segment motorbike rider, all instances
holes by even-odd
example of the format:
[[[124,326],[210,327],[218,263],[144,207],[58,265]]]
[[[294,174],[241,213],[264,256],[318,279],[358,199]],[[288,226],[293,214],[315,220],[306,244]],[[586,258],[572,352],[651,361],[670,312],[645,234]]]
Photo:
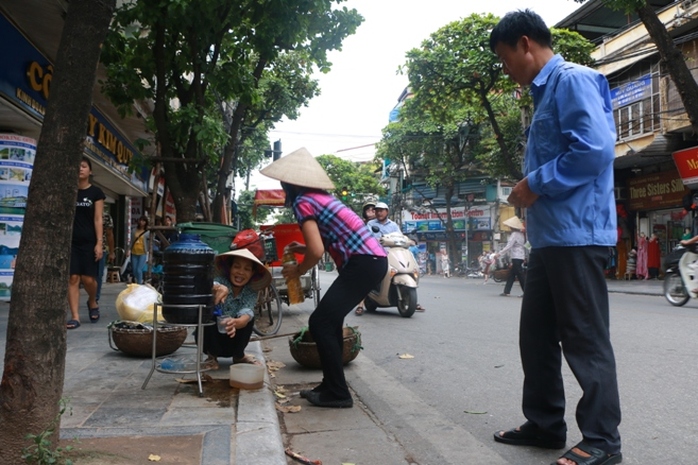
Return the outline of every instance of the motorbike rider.
[[[387,204],[383,202],[377,202],[374,207],[375,218],[367,222],[367,226],[378,240],[379,238],[384,235],[395,232],[401,232],[399,225],[388,218],[389,212],[389,208]],[[358,306],[355,312],[358,315],[362,315],[364,312],[363,306]],[[417,303],[415,311],[421,312],[425,311],[425,308],[421,306],[421,304]],[[378,232],[373,231],[373,226],[378,227]]]
[[[362,218],[364,219],[364,223],[366,223],[371,220],[375,218],[375,212],[374,210],[376,203],[372,201],[368,201],[363,204],[362,209]]]
[[[375,218],[367,222],[367,226],[376,237],[379,238],[384,235],[394,232],[400,232],[400,228],[397,224],[388,218],[389,212],[389,208],[387,204],[383,202],[377,202],[374,207]],[[377,232],[373,231],[373,226],[377,227],[379,231]]]

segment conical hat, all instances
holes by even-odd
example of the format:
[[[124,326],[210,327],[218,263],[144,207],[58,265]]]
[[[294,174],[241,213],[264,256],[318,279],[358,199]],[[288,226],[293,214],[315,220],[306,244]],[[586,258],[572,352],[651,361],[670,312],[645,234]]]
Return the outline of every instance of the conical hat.
[[[503,224],[513,229],[521,230],[524,229],[524,226],[520,219],[516,216],[514,216],[504,221]]]
[[[219,272],[227,279],[229,278],[230,270],[232,263],[234,257],[238,256],[252,261],[256,265],[256,270],[249,282],[250,287],[256,291],[266,288],[270,283],[272,278],[269,269],[251,252],[247,249],[242,248],[223,253],[216,256],[214,262],[215,266]]]
[[[301,148],[291,153],[282,157],[260,171],[264,175],[277,180],[298,186],[312,188],[327,190],[332,190],[336,188],[323,168],[311,154],[305,148]]]

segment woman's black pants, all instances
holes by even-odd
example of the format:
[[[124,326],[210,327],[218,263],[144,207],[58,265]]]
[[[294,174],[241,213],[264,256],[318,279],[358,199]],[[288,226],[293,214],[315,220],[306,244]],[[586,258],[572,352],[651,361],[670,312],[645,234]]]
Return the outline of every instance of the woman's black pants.
[[[339,276],[328,289],[309,319],[309,330],[317,346],[323,372],[323,389],[337,399],[346,399],[351,397],[345,380],[342,357],[343,351],[343,325],[345,316],[383,279],[387,271],[387,258],[364,255],[352,256],[339,272]]]

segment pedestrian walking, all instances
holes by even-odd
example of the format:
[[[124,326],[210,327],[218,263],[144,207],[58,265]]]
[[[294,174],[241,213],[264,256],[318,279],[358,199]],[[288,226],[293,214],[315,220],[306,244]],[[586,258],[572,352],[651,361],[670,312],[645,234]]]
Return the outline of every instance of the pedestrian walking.
[[[515,185],[508,199],[510,205],[527,209],[526,229],[531,247],[526,287],[521,307],[519,342],[524,376],[522,409],[527,421],[518,427],[494,433],[495,440],[506,444],[558,449],[565,447],[566,437],[564,380],[561,372],[563,355],[584,393],[577,405],[575,417],[583,439],[554,462],[558,465],[612,465],[622,462],[621,440],[618,428],[621,418],[615,359],[610,339],[608,290],[604,273],[610,247],[618,240],[613,178],[616,134],[610,90],[606,78],[595,70],[568,62],[552,51],[552,34],[539,15],[528,9],[507,13],[490,33],[490,47],[502,61],[504,72],[520,85],[530,87],[534,107],[524,158],[524,178]]]
[[[443,250],[440,258],[443,275],[444,278],[450,278],[450,261],[447,250]]]
[[[103,222],[102,215],[106,196],[100,188],[91,184],[92,164],[88,157],[83,157],[80,164],[78,179],[78,189],[71,244],[70,269],[70,275],[68,287],[68,301],[71,317],[66,324],[67,329],[75,329],[81,326],[79,312],[79,302],[80,284],[88,294],[87,306],[90,322],[95,323],[101,318],[97,299],[97,278],[103,253]]]
[[[518,217],[513,216],[502,223],[512,229],[507,245],[499,252],[495,254],[495,259],[505,255],[510,255],[511,265],[504,290],[500,295],[503,296],[509,296],[515,280],[518,279],[523,292],[525,288],[525,276],[523,266],[526,256],[524,225]]]

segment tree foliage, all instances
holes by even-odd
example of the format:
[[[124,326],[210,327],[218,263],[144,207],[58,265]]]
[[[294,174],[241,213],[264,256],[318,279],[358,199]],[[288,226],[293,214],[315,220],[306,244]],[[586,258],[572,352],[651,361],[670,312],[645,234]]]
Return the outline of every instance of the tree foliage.
[[[158,155],[163,162],[166,180],[174,198],[179,220],[186,221],[193,219],[204,167],[213,160],[219,169],[218,190],[223,187],[239,153],[238,146],[249,134],[249,127],[266,129],[284,115],[293,117],[298,108],[315,95],[317,90],[309,77],[314,67],[326,72],[331,64],[327,59],[327,52],[339,48],[343,39],[354,32],[362,19],[355,10],[332,7],[344,0],[268,0],[264,2],[244,0],[211,0],[206,2],[191,0],[140,0],[124,3],[117,13],[103,53],[103,62],[108,66],[108,79],[103,89],[125,114],[132,110],[134,101],[145,107],[152,104],[152,113],[145,118],[157,141]]]
[[[378,155],[400,165],[409,178],[416,176],[425,179],[428,185],[440,188],[446,203],[446,230],[455,245],[455,238],[450,214],[451,200],[456,193],[458,184],[476,175],[481,176],[521,178],[521,159],[524,145],[522,113],[531,103],[530,98],[516,83],[503,73],[501,63],[489,46],[490,32],[500,19],[491,14],[474,14],[461,20],[450,23],[433,33],[419,47],[406,52],[407,62],[401,70],[408,75],[410,95],[400,110],[398,122],[391,123],[384,129]],[[575,32],[552,30],[555,49],[568,59],[585,64],[591,63],[590,53],[594,46]]]
[[[489,34],[500,19],[491,14],[474,14],[459,21],[450,23],[434,33],[418,47],[409,51],[404,69],[408,76],[413,97],[406,107],[419,118],[430,120],[433,124],[457,126],[468,120],[479,127],[479,135],[488,139],[481,144],[487,151],[473,152],[473,157],[479,161],[478,166],[494,177],[505,176],[517,179],[522,177],[521,164],[523,133],[520,122],[517,131],[515,119],[520,117],[521,110],[530,106],[530,98],[517,84],[502,72],[502,66],[496,55],[489,49]],[[574,31],[552,29],[554,49],[568,60],[583,64],[592,64],[590,54],[595,46]]]
[[[366,200],[375,198],[384,195],[385,189],[381,186],[375,173],[380,167],[375,162],[369,163],[360,163],[349,161],[333,155],[321,155],[316,158],[319,163],[323,167],[334,184],[336,188],[333,194],[344,202],[348,206],[358,212],[361,210],[361,206]],[[347,189],[347,195],[343,197],[342,190]],[[346,200],[341,198],[346,196]]]

